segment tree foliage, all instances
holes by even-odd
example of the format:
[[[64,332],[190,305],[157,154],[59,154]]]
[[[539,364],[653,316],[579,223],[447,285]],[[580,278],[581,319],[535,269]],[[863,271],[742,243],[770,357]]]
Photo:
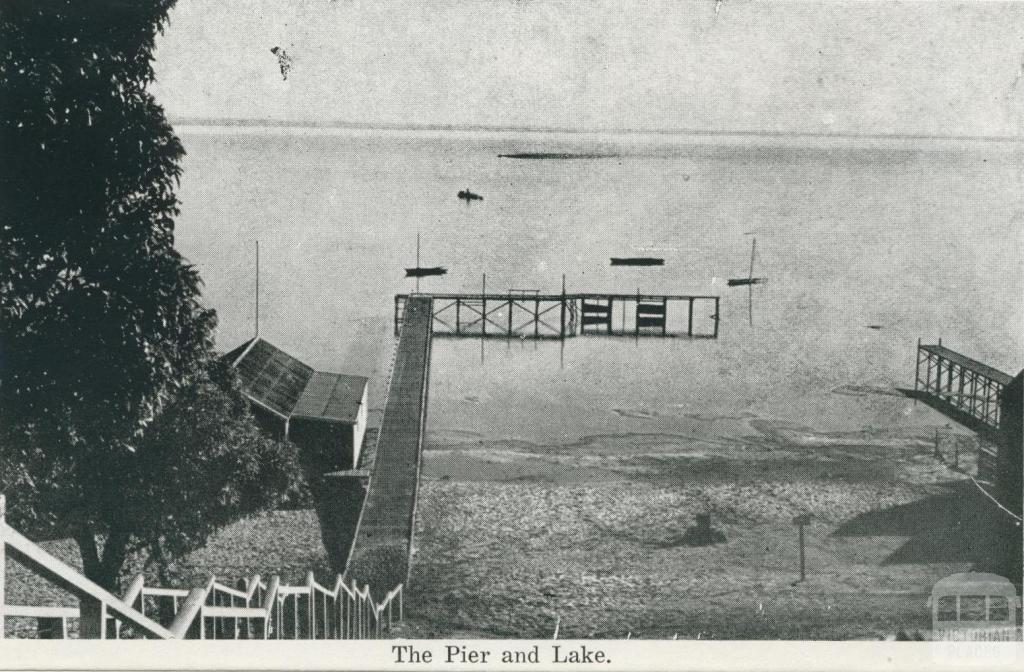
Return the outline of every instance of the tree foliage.
[[[88,575],[110,588],[126,552],[135,544],[157,544],[157,551],[182,552],[200,542],[213,528],[270,501],[293,470],[291,453],[258,437],[228,373],[219,368],[212,350],[216,313],[200,304],[200,275],[174,248],[174,219],[178,213],[177,186],[183,147],[147,87],[153,80],[152,49],[174,0],[83,2],[75,0],[11,0],[0,4],[0,417],[3,423],[2,485],[11,495],[12,514],[26,524],[72,535],[79,542]]]

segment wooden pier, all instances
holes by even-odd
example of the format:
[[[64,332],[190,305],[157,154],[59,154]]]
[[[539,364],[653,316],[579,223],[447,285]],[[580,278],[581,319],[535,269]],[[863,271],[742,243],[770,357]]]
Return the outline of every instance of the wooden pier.
[[[610,293],[580,293],[542,294],[532,291],[518,290],[505,293],[463,293],[395,295],[394,322],[396,336],[402,329],[406,303],[414,297],[425,296],[432,299],[432,328],[435,336],[559,339],[591,334],[645,336],[685,336],[693,338],[717,338],[720,319],[718,296],[702,295],[662,295]],[[669,326],[670,304],[685,304],[686,323],[673,330]]]
[[[407,582],[412,544],[423,438],[427,407],[432,331],[432,299],[428,296],[415,296],[404,303],[400,333],[383,416],[378,435],[373,468],[346,571],[346,579],[370,586],[382,595],[393,587]]]
[[[395,335],[399,338],[383,415],[379,430],[368,487],[345,571],[345,579],[383,591],[408,583],[427,402],[432,338],[438,336],[545,338],[561,339],[586,334],[673,335],[668,322],[669,304],[683,302],[686,306],[685,336],[717,338],[719,296],[569,293],[546,295],[527,289],[500,294],[403,294],[395,297]],[[705,330],[696,327],[695,310],[714,310],[704,316]],[[614,320],[617,309],[622,317]]]
[[[1001,399],[1003,388],[1011,382],[1013,377],[992,367],[942,346],[941,341],[935,345],[922,345],[919,340],[915,380],[915,393],[942,403],[947,409],[961,413],[991,429],[999,430],[1001,418]]]

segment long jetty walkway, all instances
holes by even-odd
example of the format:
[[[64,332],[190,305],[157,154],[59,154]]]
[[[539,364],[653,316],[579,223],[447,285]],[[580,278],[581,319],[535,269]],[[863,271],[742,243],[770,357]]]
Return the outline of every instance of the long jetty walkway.
[[[382,594],[407,581],[414,526],[424,425],[426,417],[431,343],[432,298],[417,295],[405,302],[400,336],[396,351],[384,412],[377,440],[375,460],[346,573],[347,577]]]
[[[687,306],[685,334],[691,337],[717,338],[719,329],[719,300],[718,296],[591,293],[568,294],[563,290],[562,294],[548,295],[521,290],[500,294],[415,294],[395,296],[395,335],[399,338],[384,411],[377,439],[368,486],[344,576],[381,594],[408,580],[413,540],[417,496],[427,404],[432,338],[437,335],[560,338],[582,334],[670,335],[668,321],[669,303],[682,302]],[[713,309],[699,324],[695,325],[695,305]]]

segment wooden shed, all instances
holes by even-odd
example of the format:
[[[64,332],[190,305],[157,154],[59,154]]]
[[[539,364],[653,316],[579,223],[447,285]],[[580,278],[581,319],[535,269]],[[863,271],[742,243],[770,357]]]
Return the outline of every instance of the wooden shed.
[[[315,474],[355,468],[359,459],[368,419],[367,396],[368,378],[359,376],[317,371],[262,338],[254,338],[224,356],[238,372],[244,394],[251,403],[255,417],[264,430],[276,436],[293,441],[301,450]]]

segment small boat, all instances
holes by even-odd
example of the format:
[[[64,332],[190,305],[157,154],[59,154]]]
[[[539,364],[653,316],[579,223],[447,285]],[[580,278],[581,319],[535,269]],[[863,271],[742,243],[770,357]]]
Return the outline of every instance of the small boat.
[[[727,285],[731,287],[740,286],[759,284],[767,278],[749,277],[747,278],[732,278],[727,280]]]
[[[627,257],[623,258],[617,257],[611,257],[611,266],[664,266],[664,258],[648,257]]]
[[[442,275],[447,274],[447,268],[443,267],[416,267],[412,268],[406,268],[406,277],[420,277]]]
[[[468,203],[474,200],[478,200],[482,201],[483,197],[470,191],[467,189],[458,192],[457,197],[460,199],[464,200]]]

